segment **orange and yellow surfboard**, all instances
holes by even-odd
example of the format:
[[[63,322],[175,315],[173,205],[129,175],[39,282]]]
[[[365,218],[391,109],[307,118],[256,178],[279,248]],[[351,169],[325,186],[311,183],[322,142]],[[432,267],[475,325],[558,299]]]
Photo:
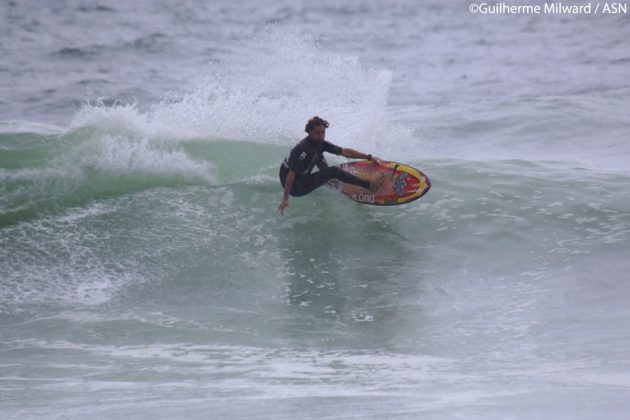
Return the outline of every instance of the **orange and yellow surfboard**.
[[[359,177],[367,179],[378,179],[382,182],[377,191],[372,192],[358,186],[343,183],[337,180],[333,180],[329,182],[330,187],[340,192],[356,202],[374,205],[398,205],[408,203],[421,197],[428,192],[431,186],[429,178],[419,170],[400,163],[383,161],[379,164],[368,161],[355,161],[339,165],[340,168]]]

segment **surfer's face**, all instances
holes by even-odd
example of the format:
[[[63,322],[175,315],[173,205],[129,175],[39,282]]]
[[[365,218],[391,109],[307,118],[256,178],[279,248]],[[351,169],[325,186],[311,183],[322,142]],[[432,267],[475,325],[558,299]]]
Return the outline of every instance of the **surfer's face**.
[[[320,125],[315,127],[310,131],[309,135],[311,139],[318,141],[323,141],[325,137],[325,133],[326,129],[325,127]]]

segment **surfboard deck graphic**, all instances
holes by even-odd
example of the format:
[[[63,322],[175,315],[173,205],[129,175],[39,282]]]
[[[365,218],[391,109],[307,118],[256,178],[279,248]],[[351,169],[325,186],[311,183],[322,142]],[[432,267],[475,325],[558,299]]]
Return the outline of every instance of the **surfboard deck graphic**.
[[[363,204],[380,205],[384,206],[405,204],[418,199],[428,192],[431,186],[429,178],[419,170],[404,164],[384,161],[379,164],[368,161],[356,161],[340,164],[339,168],[365,179],[371,179],[382,178],[382,183],[376,192],[371,192],[358,186],[343,183],[338,180],[329,181],[329,186],[333,189],[340,192],[355,201]]]

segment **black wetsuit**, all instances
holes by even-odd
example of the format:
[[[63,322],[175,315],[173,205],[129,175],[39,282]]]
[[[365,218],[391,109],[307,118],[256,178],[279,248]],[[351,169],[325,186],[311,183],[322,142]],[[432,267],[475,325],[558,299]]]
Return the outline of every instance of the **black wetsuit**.
[[[334,178],[338,179],[343,182],[360,186],[367,189],[371,185],[369,181],[357,177],[336,167],[329,167],[322,153],[327,152],[337,155],[341,154],[342,148],[324,140],[320,142],[311,140],[310,137],[306,137],[297,144],[289,153],[281,165],[279,174],[281,183],[283,187],[289,170],[294,170],[297,174],[290,194],[293,196],[302,196],[323,185],[330,180]],[[319,168],[319,172],[311,173],[316,164]]]

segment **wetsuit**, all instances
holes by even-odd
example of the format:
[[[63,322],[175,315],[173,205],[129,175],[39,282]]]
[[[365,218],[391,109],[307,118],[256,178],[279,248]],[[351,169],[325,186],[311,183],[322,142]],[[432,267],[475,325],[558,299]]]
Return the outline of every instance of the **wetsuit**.
[[[293,196],[301,196],[306,194],[323,185],[333,178],[339,179],[342,182],[360,186],[367,189],[370,185],[369,181],[357,177],[336,167],[329,167],[322,153],[327,152],[337,155],[341,154],[342,148],[326,141],[316,142],[307,137],[297,144],[289,153],[281,165],[279,174],[281,183],[283,187],[289,170],[294,170],[296,174],[295,180],[290,194]],[[319,168],[319,172],[311,173],[311,172],[316,164]]]

